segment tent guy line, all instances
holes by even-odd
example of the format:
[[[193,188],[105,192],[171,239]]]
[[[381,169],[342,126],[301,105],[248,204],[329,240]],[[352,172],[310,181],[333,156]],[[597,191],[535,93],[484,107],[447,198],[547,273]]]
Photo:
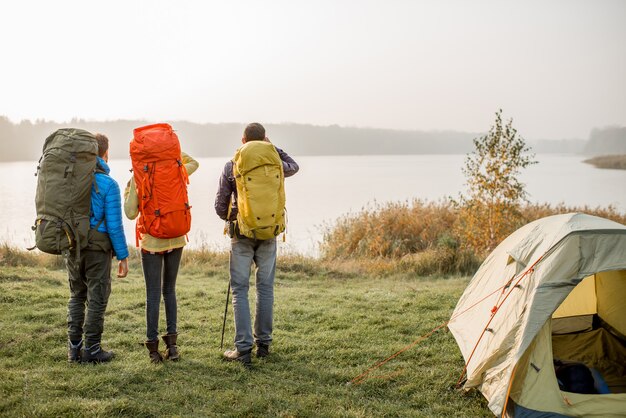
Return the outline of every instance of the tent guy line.
[[[545,256],[550,251],[547,251],[528,268],[511,288],[502,301],[500,303],[500,297],[509,286],[515,278],[515,276],[510,279],[502,288],[503,292],[498,299],[498,301],[491,311],[491,317],[485,326],[465,364],[464,368],[456,384],[457,388],[460,387],[462,381],[466,374],[468,365],[472,359],[475,352],[483,337],[488,330],[491,323],[496,314],[511,294],[519,285],[523,279],[533,273],[536,266]],[[454,316],[448,321],[449,322],[461,315]],[[471,306],[472,308],[477,305],[476,304]],[[461,313],[467,312],[467,309]]]
[[[388,362],[392,360],[404,352],[410,349],[422,341],[428,338],[441,329],[446,327],[452,320],[459,317],[495,294],[506,289],[510,284],[514,278],[514,276],[507,284],[503,285],[481,299],[463,311],[456,314],[449,319],[418,338],[411,343],[396,352],[383,360],[382,360],[370,367],[347,383],[347,385],[357,385],[363,383],[366,379],[375,378],[375,376],[368,376],[371,372],[379,368]],[[461,380],[467,368],[468,360],[462,373]],[[537,263],[530,267],[533,268]],[[459,383],[457,383],[458,388]]]

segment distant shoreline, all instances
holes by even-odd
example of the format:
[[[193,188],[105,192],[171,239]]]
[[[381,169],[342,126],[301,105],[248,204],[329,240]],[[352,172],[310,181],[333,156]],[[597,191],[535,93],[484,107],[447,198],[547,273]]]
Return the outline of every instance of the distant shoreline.
[[[595,157],[588,159],[584,160],[585,163],[591,164],[597,168],[604,169],[615,169],[626,170],[626,154],[622,155],[608,155]]]
[[[266,127],[268,135],[272,142],[292,155],[301,156],[391,155],[446,155],[467,154],[474,150],[473,140],[482,136],[484,132],[465,132],[449,130],[402,130],[340,126],[336,125],[323,126],[291,123],[267,123]],[[103,132],[109,137],[111,158],[127,158],[129,144],[134,128],[147,122],[139,120],[89,121],[78,119],[62,124],[46,121],[12,123],[8,118],[0,115],[0,162],[39,160],[45,138],[57,129],[68,125],[94,132]],[[208,123],[202,124],[184,121],[171,121],[172,125],[178,133],[184,150],[195,157],[231,157],[239,144],[244,125],[237,123]],[[594,129],[588,139],[524,139],[531,153],[581,155],[587,158],[595,155],[626,154],[626,127],[613,127]]]
[[[411,153],[391,152],[381,152],[377,153],[370,153],[352,154],[348,153],[322,154],[293,153],[294,156],[301,157],[365,157],[388,156],[418,156],[422,155],[427,156],[466,156],[469,152],[443,152],[423,153],[415,152]],[[566,152],[544,151],[542,152],[535,152],[536,155],[567,156],[576,156],[582,159],[589,156],[578,152]],[[10,159],[4,160],[0,159],[0,164],[21,163],[25,163],[38,162],[40,155],[35,158],[27,159],[23,158],[11,160]],[[222,154],[206,155],[202,153],[198,154],[194,153],[194,157],[199,158],[214,158],[227,159],[232,158],[232,155]],[[122,160],[126,159],[130,160],[130,156],[122,156],[118,153],[110,158],[113,160]],[[581,161],[588,163],[591,159]]]

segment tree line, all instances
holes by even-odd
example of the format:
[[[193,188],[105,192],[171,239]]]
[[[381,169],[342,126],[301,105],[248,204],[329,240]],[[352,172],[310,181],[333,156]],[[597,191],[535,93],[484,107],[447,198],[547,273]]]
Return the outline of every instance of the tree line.
[[[266,124],[268,135],[272,141],[290,150],[296,155],[372,155],[421,154],[466,154],[473,149],[472,141],[482,133],[447,131],[408,131],[400,130],[316,125],[286,123],[282,124]],[[128,145],[134,128],[152,123],[144,120],[90,121],[80,119],[73,119],[66,123],[38,120],[13,123],[6,117],[0,116],[0,161],[31,161],[39,158],[45,138],[56,129],[69,126],[106,134],[111,142],[111,158],[127,158],[129,150]],[[162,121],[170,123],[177,131],[185,149],[197,157],[230,156],[233,145],[239,141],[245,125],[241,123],[202,124],[185,121]],[[536,153],[556,152],[597,154],[602,153],[626,153],[626,127],[610,127],[602,129],[594,129],[589,140],[528,141]]]

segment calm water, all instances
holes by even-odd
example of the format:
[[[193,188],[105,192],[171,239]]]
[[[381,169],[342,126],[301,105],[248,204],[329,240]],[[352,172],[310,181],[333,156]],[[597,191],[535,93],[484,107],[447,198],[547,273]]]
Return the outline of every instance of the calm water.
[[[296,252],[315,255],[322,236],[324,225],[328,225],[344,214],[357,212],[364,207],[380,202],[411,200],[415,198],[434,200],[448,196],[456,196],[463,188],[464,180],[461,171],[465,156],[461,155],[411,155],[407,156],[369,156],[295,157],[301,168],[297,175],[286,180],[288,219],[287,240],[280,244],[280,251]],[[568,155],[538,155],[539,164],[528,168],[522,177],[533,202],[564,203],[568,205],[604,206],[612,204],[622,211],[626,211],[626,170],[602,170],[581,162],[583,157]],[[0,240],[20,247],[33,246],[34,236],[30,228],[35,218],[34,200],[36,181],[34,174],[36,166],[34,162],[0,163]],[[228,248],[228,239],[222,234],[223,222],[214,214],[213,203],[218,179],[226,159],[222,158],[199,158],[200,168],[191,176],[190,195],[193,218],[192,230],[189,236],[189,246],[222,249]],[[110,164],[113,176],[123,188],[130,177],[130,161],[114,160]],[[129,245],[135,245],[134,222],[126,220],[125,227]]]

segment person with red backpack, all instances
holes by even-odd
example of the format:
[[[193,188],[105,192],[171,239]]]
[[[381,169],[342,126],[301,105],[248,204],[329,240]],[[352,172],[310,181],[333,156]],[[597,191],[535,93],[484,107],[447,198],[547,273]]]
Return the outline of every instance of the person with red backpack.
[[[272,341],[274,289],[277,249],[276,236],[286,229],[284,179],[297,173],[300,167],[287,153],[273,145],[265,135],[265,129],[260,123],[251,123],[245,128],[241,146],[233,159],[225,164],[219,183],[214,205],[217,215],[228,223],[228,229],[231,240],[230,265],[230,279],[235,327],[234,349],[226,351],[223,355],[224,360],[241,362],[246,367],[251,364],[251,353],[254,343],[257,347],[256,356],[260,358],[267,357]],[[252,325],[248,297],[251,266],[255,263],[256,305],[254,325]]]
[[[124,212],[129,219],[137,219],[136,228],[136,245],[141,248],[141,257],[143,273],[146,285],[146,318],[147,328],[145,345],[148,349],[151,362],[160,363],[165,359],[176,361],[180,358],[177,345],[177,304],[175,287],[178,270],[191,222],[191,215],[187,192],[188,176],[195,172],[199,165],[197,161],[180,150],[180,144],[177,136],[169,124],[155,124],[135,129],[130,148],[134,176],[128,183],[125,192]],[[167,327],[167,332],[162,338],[167,347],[163,356],[159,351],[158,329],[161,294],[163,295]]]

